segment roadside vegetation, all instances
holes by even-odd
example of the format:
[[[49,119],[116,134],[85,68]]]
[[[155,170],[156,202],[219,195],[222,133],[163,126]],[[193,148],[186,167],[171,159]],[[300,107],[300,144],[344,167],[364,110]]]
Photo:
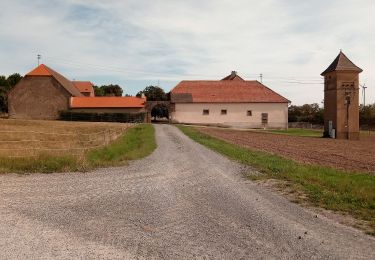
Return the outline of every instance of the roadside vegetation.
[[[288,189],[292,192],[306,194],[305,198],[299,198],[315,206],[351,215],[358,219],[363,220],[367,223],[366,232],[375,236],[375,176],[370,174],[348,171],[339,170],[328,167],[299,163],[289,159],[284,158],[280,156],[261,151],[256,151],[241,147],[210,136],[200,132],[192,127],[179,125],[178,128],[191,138],[201,144],[232,159],[256,168],[262,174],[256,175],[250,175],[249,178],[256,180],[275,179],[281,181],[280,185],[287,183]]]
[[[141,124],[127,129],[121,136],[107,145],[96,149],[91,149],[81,154],[75,155],[66,154],[64,155],[39,154],[38,156],[30,157],[14,158],[0,157],[0,173],[10,172],[15,173],[28,173],[39,172],[44,173],[59,172],[87,171],[99,167],[123,165],[129,161],[141,158],[151,154],[156,147],[156,142],[154,138],[154,129],[152,125],[146,124]]]

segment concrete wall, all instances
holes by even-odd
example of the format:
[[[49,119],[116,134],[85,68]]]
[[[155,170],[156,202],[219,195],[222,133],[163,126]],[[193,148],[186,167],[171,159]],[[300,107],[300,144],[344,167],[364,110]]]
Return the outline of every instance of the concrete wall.
[[[69,99],[71,95],[52,77],[34,76],[32,77],[25,77],[11,90],[8,96],[8,102],[9,118],[27,119],[57,119],[59,116],[59,112],[63,110],[67,110],[69,105]]]
[[[94,113],[139,113],[146,112],[144,108],[71,108],[73,109],[69,109],[73,112],[77,112]]]
[[[271,128],[279,128],[286,129],[288,126],[288,103],[176,103],[173,110],[171,113],[172,122],[178,123],[201,124],[208,124],[248,128],[263,128],[262,119],[262,113],[268,113],[268,124],[264,127]],[[203,115],[203,109],[209,109],[209,115]],[[222,115],[220,111],[224,109],[228,110],[226,115]],[[248,110],[252,110],[252,116],[247,115]]]

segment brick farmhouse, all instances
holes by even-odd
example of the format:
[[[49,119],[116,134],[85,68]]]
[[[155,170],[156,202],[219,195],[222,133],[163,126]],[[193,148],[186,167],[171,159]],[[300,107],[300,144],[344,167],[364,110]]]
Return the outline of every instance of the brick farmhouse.
[[[229,126],[233,127],[254,128],[275,128],[286,129],[288,126],[288,105],[290,101],[272,90],[261,83],[257,81],[247,81],[242,78],[234,71],[229,75],[221,80],[213,81],[204,80],[192,81],[181,81],[171,92],[171,100],[172,108],[171,117],[173,122],[180,123]]]
[[[10,118],[35,119],[58,119],[61,111],[91,112],[96,113],[138,113],[145,112],[145,105],[146,99],[134,97],[95,97],[95,95],[92,83],[87,81],[70,81],[62,75],[41,63],[37,68],[26,74],[24,78],[11,90],[8,96],[8,109]]]

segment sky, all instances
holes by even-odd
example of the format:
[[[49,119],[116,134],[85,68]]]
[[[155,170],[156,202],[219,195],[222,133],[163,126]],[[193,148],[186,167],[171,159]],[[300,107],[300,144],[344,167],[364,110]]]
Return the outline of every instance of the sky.
[[[105,0],[67,0],[63,1],[47,0],[0,0],[0,75],[7,75],[17,72],[24,75],[37,65],[37,54],[41,55],[41,62],[72,80],[89,80],[96,85],[117,84],[123,88],[125,93],[133,95],[150,85],[158,85],[168,92],[181,80],[219,80],[234,71],[247,80],[260,80],[260,74],[265,85],[292,101],[294,105],[309,103],[321,103],[323,99],[323,79],[320,75],[336,57],[341,49],[355,64],[365,70],[360,75],[360,84],[366,84],[366,104],[375,102],[375,0],[319,0],[311,1],[289,0],[264,0],[260,1],[246,0],[127,0],[119,1]]]

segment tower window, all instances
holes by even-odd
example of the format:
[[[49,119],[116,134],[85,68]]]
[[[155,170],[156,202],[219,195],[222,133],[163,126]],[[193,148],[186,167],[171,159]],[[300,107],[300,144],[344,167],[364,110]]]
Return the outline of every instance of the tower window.
[[[226,109],[222,109],[221,111],[221,115],[226,115],[227,114],[227,110]]]
[[[252,110],[247,110],[247,116],[252,116]]]
[[[209,115],[209,109],[203,109],[203,115]]]

